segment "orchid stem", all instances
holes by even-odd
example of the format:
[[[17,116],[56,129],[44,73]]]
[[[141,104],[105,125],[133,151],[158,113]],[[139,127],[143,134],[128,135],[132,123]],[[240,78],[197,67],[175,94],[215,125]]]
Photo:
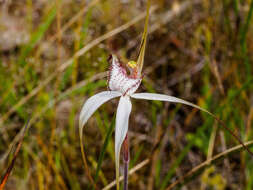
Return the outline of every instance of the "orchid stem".
[[[123,188],[124,186],[123,190],[128,190],[128,172],[129,164],[130,156],[128,142],[128,134],[127,134],[123,143],[123,154],[124,170],[124,184]]]

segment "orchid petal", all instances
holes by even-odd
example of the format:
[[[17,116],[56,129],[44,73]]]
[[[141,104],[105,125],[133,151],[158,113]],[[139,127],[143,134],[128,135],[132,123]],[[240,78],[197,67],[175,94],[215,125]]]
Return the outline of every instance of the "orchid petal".
[[[114,91],[103,91],[105,92],[101,92],[89,98],[84,104],[82,109],[80,113],[79,122],[79,127],[80,143],[82,156],[85,168],[88,173],[87,172],[88,177],[92,180],[91,176],[90,176],[86,160],[84,152],[84,149],[82,141],[83,137],[83,128],[87,121],[96,110],[103,104],[113,98],[114,98],[118,97],[122,95],[120,92]]]
[[[221,126],[229,132],[250,154],[253,155],[253,154],[249,149],[247,146],[245,146],[241,139],[235,135],[235,134],[231,129],[227,127],[225,123],[216,116],[210,112],[203,108],[198,106],[197,105],[187,101],[175,97],[162,94],[150,93],[138,93],[131,95],[132,98],[141,99],[152,100],[165,101],[177,103],[181,103],[198,109],[209,114],[210,115],[221,124]]]
[[[132,107],[132,105],[129,96],[122,96],[120,99],[119,104],[117,110],[116,118],[115,145],[115,151],[116,169],[116,177],[117,189],[119,189],[119,172],[120,156],[120,152],[122,144],[126,136],[128,130],[128,126],[129,118]]]
[[[138,99],[152,100],[165,101],[169,102],[180,103],[191,106],[192,107],[196,108],[209,114],[215,117],[216,119],[216,116],[215,116],[211,113],[205,109],[196,105],[192,103],[176,97],[172,96],[164,95],[165,94],[148,93],[136,93],[130,96],[133,98]]]
[[[83,107],[80,113],[79,122],[79,132],[81,132],[83,127],[87,121],[96,110],[103,104],[113,98],[121,96],[121,93],[116,91],[103,91],[91,97],[87,100],[83,106]]]

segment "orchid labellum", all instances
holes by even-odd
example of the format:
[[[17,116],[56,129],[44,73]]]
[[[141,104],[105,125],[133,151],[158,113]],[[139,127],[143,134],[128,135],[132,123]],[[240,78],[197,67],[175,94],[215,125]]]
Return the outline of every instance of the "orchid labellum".
[[[116,171],[116,176],[117,190],[119,190],[119,178],[120,156],[121,149],[123,142],[127,140],[127,136],[129,119],[130,114],[132,109],[131,98],[137,99],[152,100],[164,101],[184,104],[196,108],[205,112],[209,114],[217,120],[243,145],[240,139],[239,139],[215,116],[211,113],[204,109],[194,104],[176,97],[170,96],[164,94],[148,93],[135,93],[141,83],[142,79],[141,71],[143,66],[144,58],[147,36],[147,30],[149,13],[149,9],[150,5],[148,4],[147,13],[142,41],[140,50],[137,62],[131,61],[127,64],[130,73],[128,74],[127,70],[114,54],[112,56],[111,63],[109,72],[108,77],[108,91],[104,91],[97,94],[89,98],[84,104],[80,113],[79,128],[81,147],[83,159],[87,167],[87,165],[83,149],[83,145],[82,141],[83,137],[83,128],[88,120],[92,115],[101,105],[110,100],[114,98],[120,97],[119,102],[117,109],[116,115],[115,138],[115,149]],[[123,160],[129,161],[128,155],[123,155],[126,156]],[[249,149],[245,146],[243,147],[248,150]]]

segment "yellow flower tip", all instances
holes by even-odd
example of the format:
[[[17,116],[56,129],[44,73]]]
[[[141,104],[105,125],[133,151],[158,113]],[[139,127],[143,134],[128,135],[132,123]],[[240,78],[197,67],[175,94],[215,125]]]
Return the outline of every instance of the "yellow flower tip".
[[[137,63],[134,61],[129,61],[127,64],[130,68],[135,69],[137,67]]]

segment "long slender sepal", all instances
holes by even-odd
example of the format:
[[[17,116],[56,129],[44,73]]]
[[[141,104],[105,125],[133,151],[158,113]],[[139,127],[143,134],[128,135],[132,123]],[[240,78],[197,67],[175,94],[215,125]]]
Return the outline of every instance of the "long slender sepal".
[[[85,124],[87,121],[96,110],[103,104],[111,99],[121,96],[121,93],[116,91],[103,91],[89,98],[84,104],[80,113],[79,120],[79,132],[81,132]],[[83,133],[79,133],[81,134]]]
[[[239,137],[236,136],[233,131],[226,126],[225,123],[216,116],[207,110],[192,103],[175,97],[162,94],[150,93],[138,93],[131,95],[132,98],[150,100],[166,101],[170,102],[179,103],[191,106],[209,114],[210,115],[221,124],[223,128],[227,130],[244,148],[246,150],[253,156],[253,154],[249,149],[248,147],[244,145],[244,144]]]
[[[150,6],[150,0],[148,0],[147,5],[146,16],[145,20],[145,24],[143,33],[140,47],[138,56],[136,64],[137,64],[137,72],[139,73],[137,73],[139,77],[141,76],[142,66],[143,68],[144,58],[145,52],[147,39],[148,29],[149,18]]]
[[[129,96],[122,96],[120,99],[119,104],[117,109],[116,118],[115,138],[115,152],[116,170],[116,178],[117,190],[119,190],[119,175],[120,157],[120,153],[121,147],[123,142],[126,137],[128,129],[129,117],[131,112],[132,106]]]
[[[121,96],[121,93],[114,91],[106,91],[99,93],[89,98],[85,103],[80,113],[79,122],[79,128],[80,144],[82,157],[84,164],[85,170],[88,177],[92,184],[95,186],[94,180],[92,178],[90,174],[85,154],[82,140],[83,138],[83,128],[87,121],[96,110],[103,104],[113,98]]]

